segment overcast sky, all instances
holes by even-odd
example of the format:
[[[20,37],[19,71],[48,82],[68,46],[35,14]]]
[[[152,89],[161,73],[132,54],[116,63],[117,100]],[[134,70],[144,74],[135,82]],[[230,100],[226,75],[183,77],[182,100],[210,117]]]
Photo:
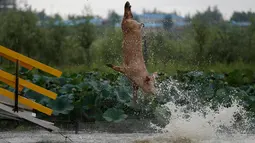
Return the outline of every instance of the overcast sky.
[[[160,11],[169,12],[176,10],[179,14],[183,16],[188,13],[193,14],[197,11],[203,11],[209,6],[213,6],[217,5],[222,13],[224,18],[227,19],[230,17],[233,11],[249,11],[247,10],[255,11],[255,0],[129,0],[132,6],[132,10],[138,13],[142,13],[143,9],[149,10],[153,10],[155,8]],[[123,7],[126,0],[17,0],[20,1],[25,1],[35,9],[40,10],[45,9],[47,14],[53,14],[58,13],[65,17],[69,14],[82,14],[82,9],[83,11],[85,5],[90,6],[93,14],[95,15],[99,15],[105,18],[109,10],[114,10],[121,15],[123,12]]]

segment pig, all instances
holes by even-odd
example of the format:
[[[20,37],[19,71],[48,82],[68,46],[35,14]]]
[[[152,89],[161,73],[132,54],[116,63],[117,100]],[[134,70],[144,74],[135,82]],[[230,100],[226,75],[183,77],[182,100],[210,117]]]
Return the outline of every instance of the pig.
[[[157,76],[157,72],[152,73],[154,74],[149,74],[146,67],[142,51],[142,29],[144,26],[143,22],[142,24],[133,19],[133,16],[131,10],[131,6],[128,0],[125,4],[124,9],[124,15],[121,23],[121,27],[123,35],[122,50],[123,57],[123,61],[122,66],[118,66],[110,64],[106,64],[106,65],[114,70],[123,74],[131,81],[133,90],[133,100],[136,104],[137,100],[137,92],[139,88],[140,87],[144,93],[152,94],[155,95],[156,93],[155,83],[155,79]]]

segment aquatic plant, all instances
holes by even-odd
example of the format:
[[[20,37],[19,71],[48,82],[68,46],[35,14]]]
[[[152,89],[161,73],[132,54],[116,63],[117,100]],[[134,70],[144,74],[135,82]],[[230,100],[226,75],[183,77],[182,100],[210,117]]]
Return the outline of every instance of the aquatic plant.
[[[171,114],[167,109],[162,106],[170,101],[174,101],[176,105],[186,106],[190,110],[200,110],[199,108],[210,105],[211,109],[216,109],[220,105],[227,107],[237,100],[239,104],[245,108],[250,114],[250,116],[254,116],[255,110],[255,73],[249,70],[235,70],[229,73],[202,72],[200,71],[179,71],[173,76],[169,76],[165,74],[161,73],[158,79],[158,83],[159,91],[157,96],[139,96],[139,104],[136,105],[132,103],[132,88],[126,77],[116,73],[110,73],[88,72],[73,74],[64,74],[61,78],[57,78],[44,75],[39,72],[27,72],[21,70],[21,77],[49,90],[56,92],[58,96],[56,100],[52,100],[47,97],[25,88],[23,91],[25,97],[35,100],[37,102],[54,110],[53,116],[57,118],[84,121],[101,121],[105,120],[111,122],[120,122],[128,118],[149,118],[153,121],[165,126],[168,122],[167,121]],[[10,87],[3,84],[0,85],[10,90],[14,90]],[[39,117],[52,118],[41,114],[37,113]],[[174,86],[168,81],[176,81]],[[177,93],[184,91],[186,93]],[[138,94],[141,95],[142,91]],[[185,96],[180,96],[182,94]]]

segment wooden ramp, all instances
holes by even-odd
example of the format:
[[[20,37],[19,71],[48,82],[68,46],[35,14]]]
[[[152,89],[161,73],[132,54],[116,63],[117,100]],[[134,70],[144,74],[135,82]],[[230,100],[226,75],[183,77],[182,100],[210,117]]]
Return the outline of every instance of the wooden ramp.
[[[20,119],[15,115],[11,113],[5,111],[0,108],[0,120],[3,119],[9,119],[16,120],[20,121]],[[2,104],[8,106],[13,107],[14,103],[14,101],[5,96],[0,95],[0,104]],[[24,111],[24,110],[31,113],[30,115],[33,115],[32,108],[30,108],[21,104],[19,106],[19,111]]]
[[[59,129],[59,128],[54,126],[53,123],[39,119],[38,119],[35,117],[33,117],[32,112],[25,111],[13,112],[13,108],[10,107],[6,105],[0,103],[0,108],[2,111],[0,114],[0,116],[4,117],[4,116],[9,119],[18,120],[21,118],[38,125],[49,131],[58,131]]]
[[[53,110],[24,97],[20,92],[24,89],[24,87],[46,96],[51,99],[56,100],[57,94],[51,91],[34,84],[19,77],[19,65],[29,70],[36,68],[48,73],[59,78],[62,74],[62,72],[58,70],[41,63],[11,50],[0,45],[0,56],[5,58],[16,63],[16,71],[15,76],[0,69],[0,81],[3,82],[12,87],[16,89],[14,93],[5,89],[0,88],[0,119],[6,119],[19,120],[23,119],[38,125],[44,128],[49,131],[55,131],[59,129],[53,125],[54,124],[43,120],[37,119],[35,113],[32,112],[32,110],[36,110],[41,112],[49,116],[52,114]]]

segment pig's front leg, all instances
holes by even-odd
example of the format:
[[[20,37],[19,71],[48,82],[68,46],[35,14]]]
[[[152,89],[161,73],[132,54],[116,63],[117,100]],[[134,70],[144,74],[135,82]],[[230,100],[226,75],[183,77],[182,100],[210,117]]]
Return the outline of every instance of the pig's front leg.
[[[140,27],[143,28],[144,27],[144,23],[140,23]]]
[[[139,88],[137,84],[133,83],[132,87],[133,85],[133,102],[136,103],[137,103],[137,92]]]
[[[137,24],[140,29],[144,28],[144,23],[139,23],[138,21]]]
[[[144,23],[141,23],[135,20],[132,20],[131,23],[135,24],[137,26],[141,29],[144,27]]]

